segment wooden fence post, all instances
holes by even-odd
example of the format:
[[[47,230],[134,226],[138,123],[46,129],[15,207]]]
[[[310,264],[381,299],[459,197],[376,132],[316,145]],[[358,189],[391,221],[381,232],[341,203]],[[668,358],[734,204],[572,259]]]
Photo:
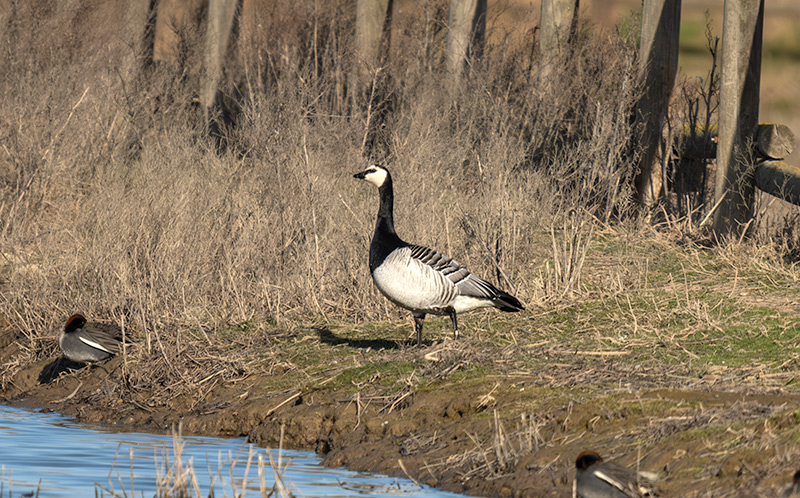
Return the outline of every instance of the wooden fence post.
[[[174,64],[178,63],[179,55],[183,48],[181,44],[185,41],[182,37],[186,32],[198,29],[200,25],[200,18],[205,0],[161,0],[157,2],[153,52],[153,61]]]
[[[393,5],[393,0],[358,0],[356,6],[356,34],[355,39],[357,60],[355,61],[350,80],[350,86],[351,102],[360,103],[364,97],[364,91],[375,72],[383,63],[387,55],[390,42],[390,27]]]
[[[449,6],[446,54],[446,66],[452,86],[457,87],[468,60],[478,58],[482,55],[485,33],[487,0],[450,0]]]
[[[153,55],[146,56],[145,40],[149,19],[152,14],[150,0],[130,0],[127,4],[124,16],[124,23],[125,37],[126,41],[129,46],[128,53],[123,63],[123,75],[128,76],[137,71],[143,60]]]
[[[758,163],[755,169],[755,182],[757,187],[761,190],[769,194],[796,205],[800,206],[800,167],[792,166],[781,160],[776,160],[768,159]]]
[[[200,101],[203,106],[205,120],[208,125],[208,109],[215,104],[219,80],[222,73],[223,60],[228,48],[237,4],[237,0],[209,0],[208,7],[206,37],[205,36],[204,67],[200,96]]]
[[[5,46],[5,39],[7,35],[8,23],[13,19],[16,5],[11,0],[0,0],[0,42],[3,42],[3,46]]]
[[[542,0],[541,5],[539,47],[539,61],[538,76],[540,85],[545,85],[550,79],[554,68],[563,63],[568,53],[568,49],[573,37],[577,24],[579,0]]]
[[[714,215],[712,229],[717,236],[734,235],[740,233],[752,217],[754,193],[753,164],[752,152],[758,121],[758,116],[764,0],[726,0],[724,6],[719,115],[719,141],[717,151],[717,166],[715,186],[715,202],[720,204]]]
[[[640,146],[641,153],[635,183],[637,200],[640,206],[651,206],[659,197],[663,184],[662,158],[658,152],[666,150],[663,131],[668,115],[670,99],[677,72],[681,5],[681,0],[645,0],[643,4],[641,25],[640,44],[639,76],[644,86],[644,94],[636,106],[636,128],[642,132]]]

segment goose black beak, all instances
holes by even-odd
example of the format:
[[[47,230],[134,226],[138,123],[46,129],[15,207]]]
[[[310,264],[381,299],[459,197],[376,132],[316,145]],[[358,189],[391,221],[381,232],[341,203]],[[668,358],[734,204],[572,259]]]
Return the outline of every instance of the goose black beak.
[[[354,178],[364,180],[367,173],[367,171],[363,171],[353,175]]]

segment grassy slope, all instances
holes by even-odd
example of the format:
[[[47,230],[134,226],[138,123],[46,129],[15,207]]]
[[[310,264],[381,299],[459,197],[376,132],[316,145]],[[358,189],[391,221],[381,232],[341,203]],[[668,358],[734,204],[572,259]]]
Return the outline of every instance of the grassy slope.
[[[720,251],[675,244],[659,237],[630,238],[608,231],[594,241],[586,264],[587,290],[573,300],[539,305],[522,314],[475,313],[462,319],[465,341],[438,343],[449,335],[448,321],[432,319],[425,336],[437,342],[421,351],[397,342],[411,339],[410,320],[358,325],[328,324],[320,341],[319,330],[298,330],[291,347],[280,351],[273,361],[292,366],[271,380],[275,387],[329,381],[324,388],[372,402],[366,412],[398,405],[412,415],[426,408],[408,402],[408,394],[464,392],[470,398],[460,410],[476,427],[474,449],[433,461],[428,469],[434,474],[462,466],[461,474],[510,479],[533,468],[546,469],[563,481],[577,452],[590,447],[632,466],[641,457],[641,467],[666,473],[662,488],[668,496],[749,496],[786,481],[792,472],[800,428],[797,417],[798,334],[800,330],[800,301],[796,298],[797,270],[769,264],[758,251],[746,246]],[[615,291],[604,284],[617,278],[640,282],[632,289]],[[482,470],[475,471],[476,454],[486,459]],[[447,410],[453,398],[442,393],[442,410]],[[417,437],[431,436],[423,427],[416,427]]]
[[[572,298],[532,301],[524,313],[475,312],[460,319],[465,338],[453,343],[448,320],[431,317],[425,332],[426,346],[414,347],[411,320],[403,313],[387,320],[353,323],[342,319],[275,323],[253,321],[207,334],[209,343],[198,345],[190,337],[203,337],[198,329],[183,329],[181,349],[144,367],[139,356],[147,345],[139,342],[128,360],[118,359],[106,366],[120,387],[108,390],[108,374],[102,369],[63,374],[51,384],[38,385],[35,377],[55,358],[52,339],[41,338],[39,360],[26,364],[28,341],[5,348],[4,396],[33,405],[58,401],[57,409],[79,418],[160,428],[182,419],[188,432],[246,435],[262,444],[277,445],[277,429],[285,423],[288,444],[328,451],[328,463],[403,475],[398,458],[417,479],[452,490],[478,494],[569,495],[571,462],[580,450],[592,448],[627,465],[662,472],[662,496],[770,496],[794,471],[800,427],[797,336],[800,331],[800,303],[796,296],[798,269],[778,262],[753,244],[711,249],[676,242],[654,231],[645,237],[607,228],[591,239],[582,271],[584,284]],[[178,370],[168,385],[142,382],[170,368]]]

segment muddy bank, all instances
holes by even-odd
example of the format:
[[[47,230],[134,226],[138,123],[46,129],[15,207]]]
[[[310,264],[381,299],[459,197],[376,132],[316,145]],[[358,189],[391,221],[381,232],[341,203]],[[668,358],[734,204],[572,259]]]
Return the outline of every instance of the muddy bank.
[[[186,433],[214,436],[244,436],[258,445],[277,448],[283,426],[285,447],[314,450],[325,457],[326,464],[411,478],[450,491],[481,496],[571,496],[572,461],[579,452],[591,447],[627,465],[660,472],[664,478],[660,485],[661,496],[771,496],[786,480],[782,467],[789,468],[796,451],[793,438],[780,437],[781,428],[794,433],[799,394],[772,387],[741,387],[721,370],[692,378],[682,378],[674,366],[651,372],[611,357],[590,363],[574,354],[528,348],[527,353],[551,356],[552,364],[537,371],[491,371],[467,342],[463,344],[431,344],[422,348],[405,347],[385,353],[416,365],[403,387],[380,388],[387,375],[379,369],[360,377],[343,379],[343,371],[276,388],[275,375],[247,374],[225,382],[210,376],[193,384],[195,388],[165,402],[152,400],[147,392],[126,386],[124,359],[118,357],[97,367],[75,369],[54,355],[6,372],[2,401],[10,404],[56,411],[81,421],[106,423],[128,429],[163,431],[181,422]],[[6,329],[1,337],[3,364],[10,365],[25,346],[24,337]],[[412,377],[426,364],[445,361],[445,353],[458,357],[441,370],[453,370],[424,385]]]
[[[538,474],[523,471],[521,475],[488,480],[477,471],[475,478],[460,465],[451,467],[447,462],[470,452],[475,446],[474,436],[486,432],[487,418],[475,416],[487,410],[480,402],[483,386],[455,386],[423,392],[408,391],[391,396],[354,395],[350,388],[329,388],[324,384],[275,391],[265,388],[270,379],[263,375],[249,375],[231,383],[220,383],[198,399],[188,395],[176,398],[162,406],[149,406],[146,393],[119,396],[123,360],[119,357],[95,367],[85,367],[52,357],[23,367],[6,384],[1,400],[12,405],[60,412],[83,422],[96,422],[117,426],[122,430],[169,431],[172,426],[181,423],[185,434],[245,438],[261,446],[274,448],[279,445],[282,430],[284,447],[315,451],[326,458],[324,464],[411,478],[445,490],[487,496],[567,496],[569,488],[565,475]],[[12,340],[3,349],[3,360],[7,362],[20,347]],[[59,371],[53,380],[44,379],[55,370]],[[6,329],[4,337],[7,344],[12,332]],[[543,495],[541,489],[552,489]]]

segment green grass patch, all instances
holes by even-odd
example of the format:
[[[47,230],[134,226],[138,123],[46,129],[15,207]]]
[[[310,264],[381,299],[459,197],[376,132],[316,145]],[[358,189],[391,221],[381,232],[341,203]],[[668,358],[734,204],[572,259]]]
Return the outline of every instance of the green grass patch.
[[[345,370],[337,375],[336,379],[331,385],[332,388],[336,388],[353,386],[354,390],[367,384],[374,386],[391,387],[402,377],[407,377],[415,370],[415,366],[411,362],[399,360],[380,363],[374,363]]]

